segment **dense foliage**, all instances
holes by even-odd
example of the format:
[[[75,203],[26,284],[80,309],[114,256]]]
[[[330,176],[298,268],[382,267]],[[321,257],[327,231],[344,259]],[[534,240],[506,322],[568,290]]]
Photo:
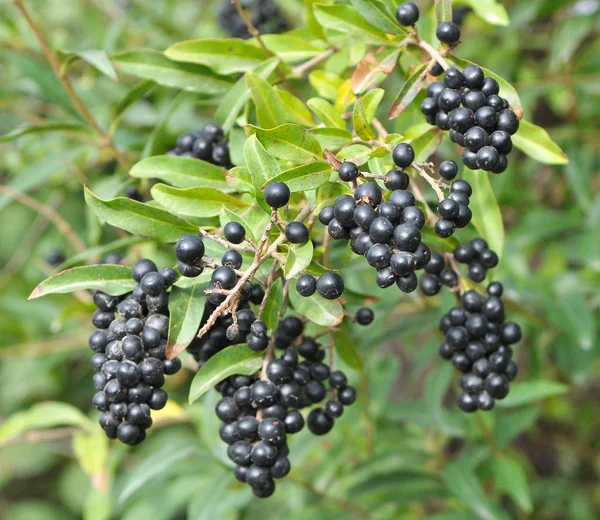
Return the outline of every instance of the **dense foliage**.
[[[1,209],[3,225],[2,272],[0,472],[7,518],[249,518],[282,515],[292,518],[592,518],[597,516],[594,386],[598,305],[597,185],[593,125],[600,111],[592,81],[598,70],[595,3],[534,1],[506,8],[494,0],[399,4],[395,0],[214,2],[200,8],[195,2],[70,2],[38,7],[16,0],[2,7],[7,80],[3,88]]]

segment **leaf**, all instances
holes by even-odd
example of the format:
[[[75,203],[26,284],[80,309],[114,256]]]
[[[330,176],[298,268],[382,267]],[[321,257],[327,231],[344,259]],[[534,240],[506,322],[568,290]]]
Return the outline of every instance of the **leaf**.
[[[185,350],[195,337],[200,325],[204,311],[205,299],[204,286],[197,285],[187,288],[173,287],[169,295],[169,325],[168,340],[166,350],[168,359],[172,359]]]
[[[512,138],[514,145],[526,154],[536,160],[545,164],[555,164],[559,165],[569,163],[568,159],[566,155],[557,144],[552,141],[546,130],[524,119],[521,119],[519,130]]]
[[[483,20],[491,24],[501,26],[508,26],[510,22],[507,11],[503,5],[496,0],[454,0],[454,4],[459,5],[465,5],[471,7],[476,15]]]
[[[518,94],[514,87],[499,75],[484,67],[477,65],[483,71],[486,77],[491,77],[497,81],[500,87],[499,95],[507,99],[514,111],[520,114],[522,111],[522,105]],[[476,65],[476,64],[468,60],[449,55],[450,56],[446,56],[446,61],[463,70],[467,65]]]
[[[339,89],[343,81],[337,74],[324,70],[315,70],[309,74],[308,78],[311,85],[321,97],[328,99],[331,101],[335,101]]]
[[[126,249],[131,246],[139,244],[145,240],[140,237],[129,237],[121,239],[93,248],[89,248],[82,252],[70,257],[58,267],[62,270],[80,263],[92,258],[101,258],[112,252]]]
[[[438,236],[435,232],[433,228],[426,226],[421,231],[423,238],[423,242],[424,242],[435,250],[440,250],[446,252],[453,253],[456,248],[459,244],[459,242],[455,237],[451,237],[444,239]]]
[[[473,193],[470,201],[470,205],[473,215],[472,223],[478,232],[488,243],[491,249],[497,253],[500,258],[502,257],[505,236],[504,225],[501,211],[493,190],[488,174],[482,170],[473,171],[467,168],[463,168],[462,174],[464,179],[470,183],[473,189]]]
[[[443,22],[452,22],[452,0],[435,0],[435,12],[437,23],[439,24]]]
[[[156,451],[146,458],[132,471],[128,472],[126,481],[121,492],[118,497],[117,502],[123,504],[127,499],[153,479],[165,474],[169,468],[179,461],[188,459],[193,456],[201,454],[200,450],[195,446],[191,445],[183,446],[176,444],[170,445],[168,444],[161,449]]]
[[[183,215],[197,217],[209,217],[218,216],[222,206],[225,205],[232,208],[244,208],[249,206],[249,204],[241,200],[224,193],[218,189],[210,188],[174,188],[164,184],[157,184],[151,188],[152,197],[162,206],[168,210]]]
[[[562,294],[555,299],[553,299],[548,308],[549,318],[557,323],[562,323],[561,330],[569,339],[569,344],[563,346],[573,352],[573,345],[583,351],[592,351],[596,345],[597,332],[596,327],[596,320],[593,311],[590,307],[589,303],[584,295],[575,292],[571,292],[566,294]]]
[[[325,100],[320,98],[312,98],[307,101],[307,105],[324,124],[329,127],[334,127],[342,130],[346,130],[346,124],[342,118],[341,114],[329,103]]]
[[[126,198],[117,198],[109,200],[100,199],[85,187],[85,199],[88,205],[97,216],[108,224],[115,226],[128,232],[161,242],[176,242],[183,233],[197,233],[197,227],[179,218],[164,210]]]
[[[124,97],[113,108],[111,112],[111,125],[110,130],[111,136],[115,132],[121,119],[128,108],[137,101],[153,89],[156,84],[150,80],[144,80],[133,85]]]
[[[498,405],[503,408],[511,408],[538,401],[554,396],[566,394],[569,389],[567,385],[549,380],[532,380],[528,381],[511,383],[510,393],[504,400],[498,401]]]
[[[327,327],[332,326],[339,322],[343,317],[343,309],[341,303],[337,300],[328,300],[323,298],[317,294],[307,297],[300,296],[293,287],[289,292],[289,297],[292,305],[297,312],[305,316],[311,321],[319,325]]]
[[[595,16],[574,16],[562,20],[559,25],[553,32],[550,42],[550,69],[557,72],[562,67],[569,62],[578,48],[594,29],[597,20]]]
[[[250,237],[257,241],[258,241],[269,220],[269,215],[259,208],[251,208],[248,210],[244,211],[243,216],[232,211],[225,207],[222,207],[220,214],[220,223],[223,228],[228,222],[236,222],[242,225],[246,230]]]
[[[347,5],[332,5],[316,4],[314,7],[314,14],[319,23],[324,27],[345,33],[353,37],[359,38],[362,42],[382,45],[389,45],[393,42],[387,38],[386,33],[369,23],[359,14],[355,8]]]
[[[223,169],[210,163],[193,158],[174,156],[152,156],[137,163],[130,169],[130,175],[137,178],[152,179],[159,179],[171,185],[179,188],[208,187],[220,190],[226,193],[234,191],[232,187],[227,183]]]
[[[292,124],[284,124],[271,129],[264,129],[251,125],[246,125],[244,129],[247,135],[255,135],[260,142],[271,155],[277,158],[290,161],[294,163],[305,163],[320,159],[322,156],[322,149],[317,139],[301,126]]]
[[[342,360],[349,366],[354,369],[359,370],[363,370],[363,363],[358,350],[357,345],[350,332],[350,325],[348,320],[344,320],[333,332],[334,348]]]
[[[51,294],[63,294],[85,289],[98,290],[111,295],[121,295],[131,291],[137,283],[131,278],[131,269],[125,266],[105,264],[75,267],[56,274],[41,282],[32,292],[28,300],[34,299]]]
[[[71,426],[78,427],[89,432],[95,427],[92,421],[85,416],[80,410],[70,404],[58,402],[43,402],[32,406],[28,409],[14,414],[4,421],[0,426],[0,446],[13,439],[31,430],[40,430],[52,428],[60,426]]]
[[[244,145],[244,154],[246,165],[253,180],[254,186],[258,189],[281,172],[280,168],[275,158],[269,154],[258,140],[256,134],[249,137]]]
[[[83,133],[92,134],[90,129],[86,124],[75,122],[51,122],[46,124],[34,125],[29,125],[20,127],[4,135],[0,136],[0,143],[8,142],[16,139],[22,136],[30,134],[41,134],[53,132],[62,132],[66,134],[71,133]]]
[[[104,432],[101,428],[93,428],[91,432],[87,433],[76,433],[72,439],[72,449],[82,470],[87,474],[94,488],[101,491],[105,491],[108,484],[107,463],[109,452],[109,441]]]
[[[189,403],[191,404],[201,397],[205,393],[223,380],[232,375],[252,375],[261,369],[263,361],[263,353],[251,351],[245,344],[243,345],[229,347],[219,352],[208,360],[199,370],[192,381],[189,394]]]
[[[177,61],[204,65],[219,74],[227,75],[233,73],[249,71],[268,58],[262,49],[242,39],[207,39],[189,40],[176,43],[167,49],[164,53],[167,57]]]
[[[394,34],[406,33],[407,29],[399,25],[394,15],[387,7],[387,6],[378,0],[351,0],[352,4],[361,15],[369,22],[384,32]]]
[[[283,285],[282,281],[278,280],[273,283],[273,285],[267,299],[264,312],[262,318],[268,328],[272,331],[276,331],[280,320],[280,312],[282,307],[283,295]]]
[[[245,78],[247,87],[249,90],[256,109],[256,118],[260,126],[264,128],[272,128],[286,123],[287,119],[283,104],[276,92],[269,82],[251,71],[248,71]]]
[[[225,132],[233,127],[238,116],[243,109],[250,97],[250,90],[247,85],[245,76],[242,76],[236,83],[223,97],[215,113],[215,121],[222,126]],[[256,67],[253,72],[262,78],[266,80],[277,67],[279,62],[279,58],[273,57],[265,61]]]
[[[323,149],[327,149],[331,151],[337,150],[351,143],[352,141],[352,134],[348,131],[344,129],[325,127],[319,127],[311,130],[311,132],[317,139]]]
[[[358,99],[354,106],[352,119],[354,128],[357,134],[361,139],[368,140],[373,139],[374,135],[371,129],[370,125],[375,117],[377,109],[384,94],[384,89],[374,89],[368,93],[363,97]]]
[[[311,263],[313,254],[313,245],[310,239],[307,243],[302,245],[292,244],[289,247],[284,270],[284,275],[286,279],[294,278]]]
[[[533,505],[529,486],[526,475],[522,467],[515,461],[504,456],[500,456],[493,459],[492,467],[494,476],[495,488],[497,492],[506,492],[519,506],[525,513],[530,514],[533,512]]]
[[[482,520],[498,520],[505,517],[498,512],[485,494],[476,476],[473,471],[467,464],[458,462],[453,462],[446,465],[442,472],[442,477],[448,489],[455,495]]]
[[[388,113],[388,118],[393,119],[399,116],[412,102],[416,97],[424,85],[426,76],[423,73],[427,66],[425,63],[416,68],[414,72],[404,83],[399,92]]]
[[[142,78],[151,80],[163,86],[178,88],[187,91],[195,92],[207,95],[217,95],[225,93],[233,84],[232,79],[219,76],[207,68],[193,64],[179,63],[171,60],[163,54],[153,50],[142,49],[118,53],[111,57],[118,70]]]
[[[351,85],[353,93],[358,94],[384,81],[389,74],[395,69],[400,54],[400,50],[396,48],[383,48],[376,51],[369,51],[364,58],[358,62],[351,79]]]
[[[442,131],[435,127],[429,127],[426,132],[425,132],[415,139],[410,139],[415,152],[415,161],[422,162],[427,160],[437,149],[441,143],[443,135]]]
[[[113,65],[108,56],[105,50],[93,49],[92,50],[80,51],[57,51],[62,61],[67,61],[63,65],[63,67],[75,59],[79,58],[98,70],[100,72],[114,81],[118,81],[118,77]]]
[[[314,162],[298,166],[280,173],[280,174],[272,178],[269,182],[282,182],[286,183],[291,192],[304,192],[310,190],[317,189],[328,181],[333,171],[332,167],[327,162]]]
[[[289,34],[267,34],[261,35],[262,40],[271,53],[275,55],[285,63],[292,63],[305,61],[317,56],[323,52],[322,47],[315,46],[306,38],[295,35]],[[257,46],[259,45],[254,39],[249,41]]]
[[[275,87],[275,90],[282,104],[286,113],[287,121],[289,123],[297,124],[309,128],[315,127],[315,122],[310,111],[301,99],[285,90]]]

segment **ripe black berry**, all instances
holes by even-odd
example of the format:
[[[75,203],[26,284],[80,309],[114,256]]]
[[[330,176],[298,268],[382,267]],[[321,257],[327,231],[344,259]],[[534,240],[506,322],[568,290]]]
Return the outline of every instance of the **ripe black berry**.
[[[348,161],[344,161],[339,168],[338,173],[339,176],[342,181],[349,182],[354,180],[358,178],[360,172],[359,171],[358,167],[355,163]]]
[[[178,260],[184,264],[191,266],[199,266],[205,251],[204,243],[199,236],[191,234],[186,234],[179,238],[175,247],[175,254]]]
[[[453,180],[457,176],[458,172],[458,167],[457,163],[452,160],[446,160],[441,163],[439,169],[440,175],[447,180]]]
[[[385,187],[390,190],[404,190],[408,188],[410,181],[410,179],[407,173],[401,170],[397,169],[393,169],[386,174]]]
[[[303,223],[294,221],[288,224],[285,231],[286,238],[293,244],[305,244],[309,239],[309,232],[307,227]]]
[[[285,184],[281,182],[270,182],[266,187],[264,192],[265,200],[270,207],[275,208],[280,208],[288,204],[290,197],[290,192],[289,187]]]
[[[449,45],[452,45],[458,42],[461,34],[460,29],[455,23],[451,22],[443,22],[438,25],[436,32],[436,36],[440,41]]]
[[[491,146],[483,146],[477,153],[477,163],[480,169],[487,171],[491,171],[497,166],[500,159],[500,156],[497,150]]]
[[[484,79],[484,74],[481,68],[474,65],[469,65],[463,69],[463,73],[465,84],[469,89],[480,89],[483,87]]]
[[[339,274],[333,272],[329,272],[320,276],[317,281],[317,290],[320,296],[326,299],[333,300],[339,298],[343,292],[344,288],[344,282],[342,278]]]
[[[312,276],[308,275],[304,275],[299,277],[296,283],[296,289],[298,293],[302,296],[307,297],[312,296],[315,292],[317,288],[317,280]]]
[[[405,26],[412,26],[418,21],[419,17],[419,9],[414,3],[410,2],[406,2],[399,6],[396,12],[396,17],[399,24]]]
[[[366,307],[362,307],[357,311],[356,316],[356,322],[361,325],[365,326],[371,324],[374,319],[374,313],[371,309]]]
[[[139,283],[145,274],[157,271],[157,267],[155,263],[148,259],[142,259],[137,262],[132,266],[131,271],[132,278]]]
[[[394,149],[392,153],[392,158],[395,164],[400,168],[405,168],[411,165],[414,160],[415,156],[414,149],[410,144],[406,143],[399,143]]]
[[[229,222],[224,226],[223,231],[225,238],[230,242],[234,244],[239,244],[244,241],[246,235],[246,231],[243,225],[237,222]]]

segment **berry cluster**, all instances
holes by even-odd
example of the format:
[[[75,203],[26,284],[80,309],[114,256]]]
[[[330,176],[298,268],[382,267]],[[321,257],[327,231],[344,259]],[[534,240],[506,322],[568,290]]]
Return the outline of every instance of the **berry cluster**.
[[[448,266],[446,260],[442,255],[436,252],[432,252],[430,260],[425,267],[425,272],[420,278],[419,282],[420,288],[424,295],[429,296],[433,296],[439,293],[443,285],[452,288],[456,287],[459,282],[459,275],[452,267]]]
[[[289,29],[289,24],[273,0],[242,0],[240,3],[249,16],[253,24],[261,34],[276,34],[284,32]],[[244,21],[239,15],[233,3],[229,0],[222,0],[218,18],[220,27],[232,37],[247,39],[251,37],[247,27]]]
[[[499,84],[495,79],[485,76],[481,68],[470,64],[462,72],[455,68],[450,68],[445,72],[444,80],[431,83],[427,89],[427,96],[421,104],[421,110],[426,117],[427,122],[444,130],[449,130],[450,139],[455,143],[465,148],[462,153],[462,163],[472,170],[481,169],[495,173],[503,173],[508,165],[507,156],[512,150],[511,136],[519,129],[519,119],[510,108],[507,100],[499,96]]]
[[[509,394],[509,384],[517,375],[517,364],[512,360],[513,352],[510,346],[519,342],[522,336],[521,329],[516,323],[505,321],[505,312],[502,300],[503,286],[498,282],[493,282],[488,286],[486,294],[482,296],[474,290],[469,290],[462,295],[460,306],[454,307],[442,317],[439,327],[445,338],[438,350],[443,359],[450,360],[455,367],[462,372],[458,382],[462,390],[457,400],[458,405],[464,412],[473,412],[477,410],[492,410],[496,399],[502,399]]]
[[[231,168],[232,166],[230,158],[229,143],[224,137],[223,129],[217,124],[212,122],[206,124],[201,131],[197,131],[185,132],[178,137],[175,148],[167,152],[167,155],[172,155],[200,159],[225,168]]]
[[[287,434],[294,434],[302,430],[306,420],[299,410],[317,404],[326,398],[328,391],[326,384],[328,380],[330,397],[324,407],[313,408],[308,415],[306,423],[310,431],[316,435],[324,435],[332,429],[336,418],[341,417],[345,406],[353,404],[356,398],[356,390],[347,384],[347,378],[342,371],[331,372],[329,367],[323,363],[324,352],[313,338],[303,337],[297,347],[287,347],[280,357],[272,359],[267,363],[264,378],[259,379],[246,376],[233,376],[218,386],[223,398],[216,404],[216,414],[222,422],[220,429],[221,439],[229,445],[228,456],[236,464],[235,473],[237,479],[251,486],[253,493],[260,498],[271,496],[275,490],[275,479],[284,478],[290,471],[289,450],[287,443]],[[280,337],[281,326],[276,334],[277,342]]]
[[[482,238],[477,238],[466,244],[461,244],[454,250],[454,257],[457,262],[468,265],[468,274],[469,278],[478,283],[484,281],[487,275],[487,270],[496,267],[499,261],[497,254],[493,250],[489,249],[488,244]]]
[[[457,228],[464,228],[469,224],[472,218],[472,213],[469,207],[469,198],[472,194],[472,189],[470,184],[464,180],[455,180],[450,187],[450,195],[439,203],[438,212],[441,218],[435,223],[435,231],[437,235],[443,238],[447,238],[452,235]]]
[[[161,410],[167,402],[167,393],[161,389],[165,381],[165,376],[177,373],[181,367],[180,359],[166,360],[166,348],[169,324],[168,297],[167,289],[176,281],[177,275],[172,268],[158,269],[152,261],[143,258],[132,266],[131,273],[137,284],[131,293],[121,297],[111,296],[98,291],[94,293],[93,300],[98,309],[93,315],[92,321],[97,330],[90,335],[89,345],[93,352],[91,363],[96,373],[92,379],[97,392],[93,398],[93,406],[102,413],[98,421],[108,437],[132,445],[141,443],[146,437],[145,430],[152,425],[151,410]]]

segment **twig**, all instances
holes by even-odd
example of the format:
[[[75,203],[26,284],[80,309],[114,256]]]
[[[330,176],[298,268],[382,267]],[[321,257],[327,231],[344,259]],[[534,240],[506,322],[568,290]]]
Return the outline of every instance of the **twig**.
[[[273,284],[275,280],[275,274],[278,268],[279,264],[276,262],[274,262],[268,276],[264,296],[262,301],[257,315],[257,319],[260,320],[265,310],[267,301],[271,291]]]
[[[255,247],[245,246],[238,244],[234,244],[227,241],[221,238],[202,229],[199,230],[203,238],[206,238],[217,243],[226,247],[240,252],[255,253],[256,249]]]
[[[427,216],[428,223],[433,226],[437,220],[437,219],[426,200],[420,188],[416,182],[411,183],[411,188],[414,193],[416,199],[418,200],[424,205]]]
[[[380,137],[384,138],[388,136],[389,135],[387,131],[387,130],[383,124],[379,119],[375,118],[371,123],[373,126],[377,131]]]
[[[445,199],[445,196],[436,180],[428,174],[422,166],[416,163],[413,163],[412,166],[419,174],[423,178],[429,183],[436,193],[438,198],[438,201],[441,202]]]
[[[256,38],[257,42],[267,56],[267,57],[271,57],[275,56],[266,46],[258,30],[238,0],[231,0],[231,2],[234,6],[237,12],[245,24],[250,35]],[[282,70],[279,63],[276,68],[276,72],[281,80],[285,84],[292,94],[299,98],[301,97],[299,94],[291,84],[285,74]]]
[[[67,76],[61,72],[61,65],[49,46],[38,27],[30,16],[29,13],[23,4],[23,0],[13,0],[13,4],[19,10],[34,34],[44,54],[56,77],[60,81],[70,97],[79,113],[83,118],[94,130],[100,137],[103,143],[111,149],[115,158],[123,169],[129,172],[129,164],[122,154],[117,149],[110,135],[101,128],[91,113],[77,94],[73,88]]]
[[[436,61],[441,65],[444,70],[448,70],[450,68],[446,60],[442,57],[442,53],[446,54],[450,51],[447,49],[445,53],[443,50],[441,54],[437,49],[432,47],[429,43],[423,40],[418,41],[418,46],[424,50]]]
[[[302,76],[304,73],[336,53],[341,49],[341,45],[335,45],[321,54],[299,65],[292,69],[292,75]]]
[[[16,200],[27,206],[38,213],[46,216],[67,239],[78,253],[82,253],[87,249],[85,245],[66,220],[53,208],[40,202],[26,194],[18,191],[8,186],[0,186],[0,193],[5,193]]]

